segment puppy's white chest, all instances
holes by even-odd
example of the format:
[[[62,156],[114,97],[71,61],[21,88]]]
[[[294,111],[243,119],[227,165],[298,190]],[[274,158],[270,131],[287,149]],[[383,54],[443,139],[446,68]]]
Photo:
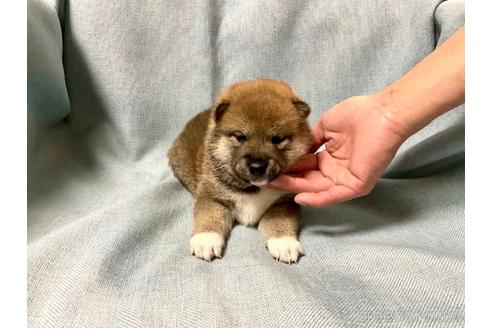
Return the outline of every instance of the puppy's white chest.
[[[266,189],[260,189],[259,193],[251,194],[243,194],[235,196],[235,214],[236,220],[245,225],[252,225],[256,224],[267,209],[277,200],[282,196],[286,194],[286,192],[274,190]]]

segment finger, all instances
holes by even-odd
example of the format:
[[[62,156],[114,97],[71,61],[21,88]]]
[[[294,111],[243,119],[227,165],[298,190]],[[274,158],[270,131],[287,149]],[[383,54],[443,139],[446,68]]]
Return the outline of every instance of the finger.
[[[264,185],[263,188],[271,189],[276,190],[284,190],[291,191],[286,189],[285,190],[286,180],[285,176],[294,177],[301,177],[301,174],[291,173],[287,174],[280,174],[278,177]]]
[[[302,160],[295,163],[291,165],[290,169],[289,167],[289,172],[294,172],[301,171],[318,169],[318,159],[316,155],[314,154],[307,154]]]
[[[325,177],[318,171],[306,171],[300,176],[294,176],[286,174],[281,176],[274,180],[268,184],[274,188],[288,191],[296,193],[309,192],[319,192],[327,189],[333,186],[333,183],[329,179]]]
[[[323,130],[321,121],[320,119],[316,125],[315,125],[311,131],[313,141],[310,150],[313,153],[320,148],[321,145],[326,141],[324,135],[324,130]]]
[[[328,138],[328,139],[325,143],[325,151],[329,153],[333,153],[339,149],[341,145],[340,146],[340,141],[335,138]]]
[[[309,192],[305,192],[298,194],[295,198],[295,202],[301,205],[305,205],[318,208],[337,204],[354,198],[359,195],[349,188],[341,185],[337,185],[327,190],[315,193]]]

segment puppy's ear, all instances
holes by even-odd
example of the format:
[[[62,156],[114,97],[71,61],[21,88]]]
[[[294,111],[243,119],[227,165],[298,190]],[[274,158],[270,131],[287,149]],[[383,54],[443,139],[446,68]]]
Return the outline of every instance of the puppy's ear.
[[[222,101],[216,105],[214,109],[214,117],[216,122],[219,122],[221,118],[229,106],[231,104],[227,101]]]
[[[307,118],[310,113],[310,108],[308,104],[301,100],[297,98],[294,98],[292,101],[293,104],[299,111],[304,118]]]

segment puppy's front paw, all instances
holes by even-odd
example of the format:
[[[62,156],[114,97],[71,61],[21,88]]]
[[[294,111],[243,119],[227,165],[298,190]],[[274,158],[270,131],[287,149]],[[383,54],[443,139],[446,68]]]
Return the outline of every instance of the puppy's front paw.
[[[270,238],[267,242],[267,247],[270,252],[275,259],[289,264],[293,262],[297,263],[299,256],[303,254],[303,251],[300,242],[296,238],[292,237],[281,237],[279,238]]]
[[[197,234],[192,237],[189,243],[190,249],[190,254],[194,255],[207,261],[211,261],[212,259],[216,257],[220,258],[224,244],[224,238],[217,233],[213,232],[203,232]]]

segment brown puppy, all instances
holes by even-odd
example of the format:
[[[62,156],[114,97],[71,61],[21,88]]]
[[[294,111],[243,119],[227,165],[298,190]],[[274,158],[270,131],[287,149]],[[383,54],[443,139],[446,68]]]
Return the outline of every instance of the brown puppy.
[[[212,108],[197,114],[187,125],[175,141],[168,155],[170,165],[176,176],[194,196],[195,200],[192,234],[190,242],[190,252],[208,261],[221,256],[226,238],[235,220],[246,225],[253,225],[257,224],[260,232],[266,240],[269,251],[276,259],[287,263],[296,262],[303,249],[297,239],[300,225],[300,208],[293,200],[293,195],[260,187],[277,177],[279,173],[285,172],[290,164],[300,159],[308,150],[311,143],[310,130],[306,119],[310,111],[309,106],[301,100],[285,82],[271,80],[256,80],[236,84],[225,90],[217,99]]]

